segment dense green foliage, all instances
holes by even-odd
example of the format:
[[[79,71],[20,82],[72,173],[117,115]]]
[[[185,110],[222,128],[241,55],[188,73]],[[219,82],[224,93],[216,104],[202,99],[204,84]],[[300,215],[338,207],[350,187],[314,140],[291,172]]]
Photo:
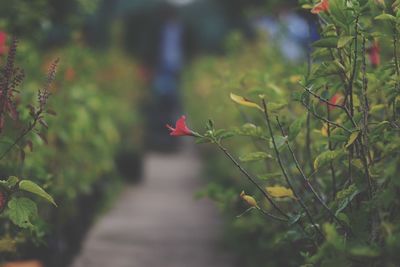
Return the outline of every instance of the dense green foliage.
[[[28,244],[41,244],[50,235],[54,235],[74,218],[78,218],[82,205],[79,201],[83,196],[92,194],[94,187],[106,186],[113,195],[120,178],[115,170],[114,157],[120,146],[134,150],[140,149],[141,128],[136,105],[140,98],[140,90],[134,90],[125,84],[138,84],[135,77],[136,67],[116,49],[96,52],[78,43],[44,53],[38,51],[27,41],[21,41],[18,46],[14,69],[18,75],[17,66],[25,71],[24,77],[17,78],[16,94],[11,98],[16,108],[15,116],[10,112],[2,112],[5,119],[1,134],[1,153],[8,152],[1,159],[1,182],[0,249],[3,259],[16,256],[20,247],[29,248]],[[1,61],[6,66],[12,52],[10,47],[8,55],[1,56]],[[7,67],[3,67],[1,76],[3,84]],[[35,123],[36,115],[43,105],[43,111]],[[42,104],[39,98],[45,94],[46,102]],[[53,63],[55,58],[61,59],[57,65]],[[55,207],[43,200],[56,204]],[[45,78],[50,68],[49,77]],[[11,45],[10,36],[7,43]],[[98,198],[99,204],[104,200]]]
[[[228,234],[246,266],[394,266],[400,261],[396,252],[400,246],[398,184],[397,174],[399,170],[399,110],[400,79],[398,38],[400,27],[399,1],[351,1],[329,0],[329,8],[318,12],[321,39],[314,44],[310,64],[302,68],[290,66],[279,57],[274,49],[263,44],[242,44],[230,41],[231,50],[227,58],[207,58],[198,61],[186,76],[185,95],[190,121],[196,130],[209,118],[215,119],[207,124],[206,131],[198,135],[199,142],[212,142],[222,153],[217,155],[209,145],[205,148],[209,164],[209,174],[213,178],[204,193],[214,198],[231,219]],[[302,1],[303,8],[310,9],[317,3]],[[236,104],[228,103],[231,92],[231,98]],[[240,213],[240,218],[232,218]],[[243,188],[246,192],[239,195]]]

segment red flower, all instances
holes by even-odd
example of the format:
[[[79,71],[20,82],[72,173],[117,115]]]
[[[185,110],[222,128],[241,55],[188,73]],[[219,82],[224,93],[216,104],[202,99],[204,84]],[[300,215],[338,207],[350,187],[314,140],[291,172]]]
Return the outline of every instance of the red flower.
[[[380,65],[380,49],[379,45],[377,41],[374,41],[373,45],[367,50],[369,57],[369,59],[373,67],[376,67]]]
[[[187,118],[183,115],[177,120],[176,124],[175,128],[174,128],[167,124],[166,127],[171,131],[170,134],[172,136],[192,136],[194,135],[193,131],[188,128],[185,121],[186,119]]]
[[[2,55],[6,53],[8,48],[6,44],[7,36],[6,32],[0,31],[0,55]]]
[[[344,97],[341,93],[337,93],[333,95],[329,101],[329,110],[331,110],[337,107],[333,106],[334,105],[338,105],[342,104],[344,100]]]
[[[325,12],[329,10],[329,0],[321,0],[321,2],[317,4],[311,9],[311,13],[315,14],[319,14],[321,12]]]
[[[68,67],[65,72],[64,77],[65,80],[68,81],[73,81],[76,75],[76,73],[74,69],[75,68],[69,67]]]

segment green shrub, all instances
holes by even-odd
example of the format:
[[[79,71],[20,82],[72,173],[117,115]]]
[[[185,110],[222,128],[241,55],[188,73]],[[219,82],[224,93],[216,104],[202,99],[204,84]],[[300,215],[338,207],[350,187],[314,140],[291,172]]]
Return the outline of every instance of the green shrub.
[[[226,59],[206,59],[195,65],[193,72],[187,74],[186,87],[191,89],[186,95],[194,126],[205,120],[204,116],[215,117],[215,122],[208,122],[205,133],[196,134],[198,141],[214,143],[233,165],[222,164],[213,175],[216,180],[204,191],[220,203],[224,210],[228,210],[231,218],[241,210],[246,212],[232,222],[230,236],[234,245],[240,250],[246,266],[348,266],[394,266],[400,261],[394,252],[400,243],[398,239],[399,203],[396,197],[399,189],[397,176],[399,163],[398,151],[400,74],[398,52],[400,14],[398,1],[352,1],[330,0],[328,8],[317,9],[322,3],[302,2],[303,7],[318,13],[322,38],[313,44],[314,50],[311,56],[311,65],[303,68],[289,68],[274,52],[273,48],[247,45],[230,52]],[[250,183],[246,184],[237,179],[232,170],[235,165]],[[232,100],[237,104],[239,112],[229,109],[227,102],[230,91]],[[246,208],[238,204],[241,188],[249,194],[240,194]],[[234,127],[241,119],[245,125]],[[240,155],[238,161],[230,150]],[[235,198],[230,187],[238,191]],[[204,103],[197,100],[203,95]],[[248,136],[250,140],[245,141],[242,136]]]

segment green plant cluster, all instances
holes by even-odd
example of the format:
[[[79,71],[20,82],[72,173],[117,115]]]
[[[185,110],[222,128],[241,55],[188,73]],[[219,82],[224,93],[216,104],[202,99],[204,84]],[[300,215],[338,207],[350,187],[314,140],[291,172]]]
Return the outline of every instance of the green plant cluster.
[[[229,41],[230,52],[223,58],[210,57],[199,60],[186,75],[185,97],[192,125],[198,131],[202,122],[211,117],[204,133],[196,134],[198,142],[211,142],[221,151],[220,155],[209,145],[203,148],[208,160],[208,174],[212,178],[207,188],[201,193],[214,198],[229,218],[227,237],[240,253],[244,266],[397,266],[400,260],[397,252],[400,245],[398,182],[399,160],[399,111],[400,78],[398,41],[400,26],[399,1],[360,1],[324,0],[325,4],[321,6],[321,2],[302,1],[302,7],[317,13],[321,39],[314,43],[309,62],[301,66],[292,66],[281,59],[275,49],[262,43],[244,44],[237,35]]]
[[[1,158],[0,203],[1,207],[0,222],[0,260],[25,257],[33,245],[44,245],[49,236],[58,235],[66,225],[77,219],[76,228],[82,227],[80,219],[82,208],[89,204],[81,202],[85,196],[90,195],[99,187],[111,197],[115,194],[121,181],[115,167],[114,157],[122,145],[136,151],[140,150],[141,130],[137,106],[141,96],[140,88],[133,88],[137,82],[135,75],[136,65],[113,47],[106,51],[95,51],[79,43],[72,43],[64,47],[43,52],[38,51],[28,40],[21,40],[18,44],[13,69],[17,70],[13,80],[22,68],[25,75],[16,78],[17,87],[10,81],[16,93],[11,99],[15,109],[15,115],[11,112],[1,113],[5,118],[0,136],[0,153],[4,154]],[[8,55],[1,56],[0,61],[3,66],[7,66],[12,48],[9,40],[10,49]],[[96,197],[97,207],[104,201],[104,194]],[[1,75],[3,86],[6,68],[2,66]],[[43,110],[35,123],[36,115],[39,109]],[[57,64],[53,63],[55,58],[60,58]],[[44,97],[46,103],[41,102]]]

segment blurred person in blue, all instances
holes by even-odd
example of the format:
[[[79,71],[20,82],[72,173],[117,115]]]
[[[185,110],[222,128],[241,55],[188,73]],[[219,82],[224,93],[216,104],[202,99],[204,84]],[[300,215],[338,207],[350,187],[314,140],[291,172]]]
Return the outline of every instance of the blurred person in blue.
[[[286,59],[292,62],[300,62],[307,58],[310,51],[310,44],[319,39],[316,22],[315,22],[314,18],[305,16],[296,12],[289,6],[282,5],[278,10],[276,16],[268,15],[264,15],[258,16],[253,20],[253,24],[256,29],[267,33],[268,39],[272,41],[278,47],[285,59]]]

